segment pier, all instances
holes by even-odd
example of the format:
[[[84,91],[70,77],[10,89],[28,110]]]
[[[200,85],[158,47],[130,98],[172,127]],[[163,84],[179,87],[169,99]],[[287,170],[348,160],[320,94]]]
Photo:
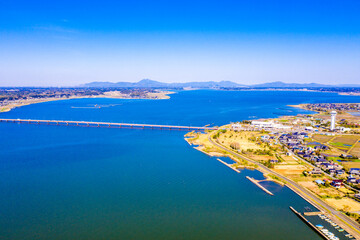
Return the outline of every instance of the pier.
[[[320,214],[324,214],[324,213],[320,211],[316,211],[314,212],[304,212],[304,215],[307,216],[315,216]]]
[[[289,208],[302,220],[308,225],[322,237],[325,239],[326,239],[330,240],[331,239],[327,236],[317,228],[303,216],[292,207],[290,206]]]
[[[0,119],[0,122],[8,123],[29,124],[35,124],[63,126],[91,127],[121,128],[142,129],[172,130],[182,130],[189,131],[196,130],[200,131],[211,130],[218,130],[218,127],[200,126],[192,126],[170,125],[147,124],[125,123],[103,122],[81,121],[56,120],[46,120],[24,119]]]
[[[258,181],[253,178],[252,178],[248,176],[245,177],[252,182],[260,188],[265,192],[270,195],[274,195],[273,193],[268,190],[260,184],[259,183]]]
[[[240,171],[234,167],[232,166],[230,166],[232,165],[225,162],[220,159],[217,159],[217,160],[225,165],[238,173],[240,173]]]

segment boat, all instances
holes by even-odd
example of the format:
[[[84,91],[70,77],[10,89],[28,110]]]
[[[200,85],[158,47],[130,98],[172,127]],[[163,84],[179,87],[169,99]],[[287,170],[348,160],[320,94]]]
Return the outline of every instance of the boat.
[[[345,230],[341,228],[337,230],[340,232],[343,232]]]
[[[321,225],[316,225],[317,228],[322,229],[324,227]]]

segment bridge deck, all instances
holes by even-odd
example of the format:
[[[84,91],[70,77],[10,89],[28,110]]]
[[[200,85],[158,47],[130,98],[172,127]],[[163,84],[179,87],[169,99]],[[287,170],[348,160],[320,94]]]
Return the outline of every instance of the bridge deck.
[[[201,127],[191,126],[169,125],[147,124],[125,123],[102,122],[82,121],[78,121],[56,120],[46,120],[24,119],[0,119],[0,122],[24,123],[42,124],[53,125],[79,126],[83,126],[94,127],[92,126],[101,127],[115,127],[120,128],[124,127],[135,128],[142,128],[157,129],[180,130],[217,130],[217,127],[206,127],[208,126]]]

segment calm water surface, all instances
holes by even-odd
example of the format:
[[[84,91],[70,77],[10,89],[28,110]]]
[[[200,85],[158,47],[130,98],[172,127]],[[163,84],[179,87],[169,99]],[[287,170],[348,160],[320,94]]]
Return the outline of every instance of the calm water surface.
[[[288,189],[269,183],[268,187],[274,192],[276,196],[269,196],[245,178],[245,176],[263,177],[258,171],[245,170],[238,174],[217,161],[193,149],[182,138],[186,132],[96,128],[63,127],[0,123],[0,239],[265,239],[321,239],[288,209],[290,205],[301,211],[309,204]],[[285,105],[312,102],[359,102],[360,98],[326,93],[298,92],[236,92],[214,91],[186,91],[172,95],[170,100],[144,100],[82,99],[51,102],[26,106],[0,115],[5,118],[55,119],[193,125],[201,126],[206,124],[219,125],[238,120],[302,113],[306,111],[290,108]],[[101,108],[90,108],[95,104],[100,104]]]

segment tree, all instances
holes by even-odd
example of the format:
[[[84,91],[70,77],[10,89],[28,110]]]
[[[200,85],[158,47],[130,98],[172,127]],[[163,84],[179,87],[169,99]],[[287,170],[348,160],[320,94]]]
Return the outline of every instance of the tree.
[[[237,150],[241,147],[240,146],[239,143],[235,142],[232,142],[230,145],[231,148]]]

